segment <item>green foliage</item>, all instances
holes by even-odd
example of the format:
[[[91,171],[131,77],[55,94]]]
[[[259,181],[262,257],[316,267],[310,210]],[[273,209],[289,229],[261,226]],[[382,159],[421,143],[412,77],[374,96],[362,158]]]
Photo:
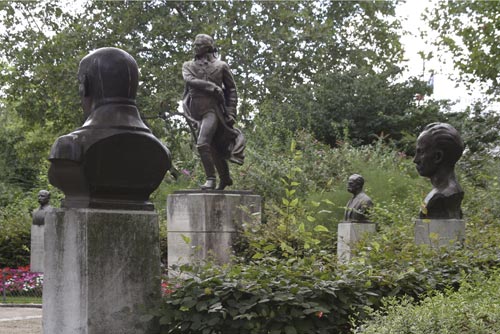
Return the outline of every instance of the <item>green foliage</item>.
[[[261,105],[262,117],[268,122],[273,122],[292,131],[304,129],[311,133],[319,140],[335,147],[347,137],[355,145],[368,144],[381,139],[389,139],[398,144],[401,149],[410,152],[418,132],[424,124],[445,120],[445,115],[441,112],[444,106],[439,102],[432,102],[419,106],[415,100],[415,95],[427,93],[429,88],[422,82],[414,78],[402,83],[394,83],[394,78],[403,71],[395,66],[382,73],[374,73],[371,68],[356,67],[345,71],[327,71],[316,74],[315,80],[298,87],[291,92],[286,101],[277,104],[273,101],[267,101]]]
[[[153,312],[163,326],[164,333],[334,333],[346,333],[349,329],[351,319],[363,320],[368,318],[367,307],[378,308],[382,297],[406,295],[415,298],[434,290],[443,290],[449,287],[457,288],[465,275],[500,265],[499,251],[470,245],[463,249],[436,250],[415,246],[409,238],[389,239],[397,234],[405,236],[403,231],[387,235],[383,242],[371,241],[366,244],[356,260],[347,265],[337,265],[334,260],[318,254],[300,258],[294,257],[285,260],[267,256],[248,263],[238,263],[223,267],[207,264],[180,267],[183,279],[170,281],[177,288],[166,297],[160,309]],[[336,258],[331,253],[329,258]]]
[[[33,202],[29,203],[30,197],[19,192],[11,195],[10,204],[0,208],[0,231],[3,231],[0,235],[0,267],[11,267],[15,268],[29,264],[29,252],[30,244],[31,212],[25,208],[30,208],[34,209]],[[36,199],[36,195],[30,194],[32,199]]]
[[[269,211],[266,223],[261,225],[248,222],[245,227],[246,248],[241,257],[235,258],[232,264],[221,267],[210,263],[199,263],[181,267],[181,277],[171,281],[169,285],[177,287],[164,300],[163,305],[151,313],[160,319],[165,333],[347,333],[353,324],[370,318],[369,308],[378,309],[384,297],[397,297],[408,296],[417,301],[430,292],[458,289],[465,276],[482,271],[487,272],[500,266],[500,252],[496,241],[500,231],[497,212],[498,183],[492,173],[480,176],[485,181],[480,188],[464,172],[465,166],[459,166],[458,171],[467,194],[464,209],[468,220],[465,245],[440,249],[414,245],[412,220],[416,217],[419,203],[429,188],[428,182],[417,176],[410,160],[381,143],[369,147],[353,148],[346,144],[336,149],[323,152],[327,162],[336,161],[328,166],[341,176],[336,189],[336,177],[322,186],[334,188],[334,192],[344,192],[347,175],[361,168],[363,172],[376,171],[368,180],[379,180],[378,190],[370,188],[381,201],[373,210],[371,218],[379,223],[379,231],[368,239],[363,239],[354,250],[355,258],[347,264],[336,263],[335,234],[314,228],[321,219],[321,198],[328,199],[328,193],[318,191],[318,208],[310,199],[309,189],[314,188],[316,171],[306,175],[305,171],[315,168],[322,170],[323,159],[311,159],[324,147],[305,133],[297,133],[287,149],[269,145],[274,151],[264,164],[271,175],[281,175],[283,180],[279,180],[281,193]],[[277,164],[281,160],[281,169],[275,170],[268,167]],[[490,168],[498,168],[498,163],[492,158]]]
[[[500,276],[497,270],[489,277],[483,274],[474,276],[467,281],[462,282],[459,291],[448,290],[444,293],[438,293],[426,298],[419,303],[410,298],[389,298],[384,300],[382,308],[373,314],[373,319],[353,332],[362,334],[407,333],[418,333],[441,334],[448,333],[465,334],[470,333],[491,334],[500,332]]]

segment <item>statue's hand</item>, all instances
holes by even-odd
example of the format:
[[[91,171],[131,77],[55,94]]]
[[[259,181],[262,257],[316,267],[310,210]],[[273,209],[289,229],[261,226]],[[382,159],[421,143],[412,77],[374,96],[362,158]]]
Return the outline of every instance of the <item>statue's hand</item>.
[[[230,114],[226,119],[227,124],[230,126],[234,125],[236,121],[234,117],[232,117],[234,116]]]
[[[214,88],[214,91],[216,95],[218,102],[223,103],[224,103],[224,94],[223,89],[217,86],[217,87]]]

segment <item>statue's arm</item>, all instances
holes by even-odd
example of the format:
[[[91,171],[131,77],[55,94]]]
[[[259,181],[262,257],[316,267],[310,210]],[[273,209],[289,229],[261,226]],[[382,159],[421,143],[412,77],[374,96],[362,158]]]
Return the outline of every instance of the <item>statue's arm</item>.
[[[224,93],[226,109],[229,114],[234,118],[236,117],[236,111],[238,100],[236,86],[234,78],[228,65],[225,62],[222,67],[223,75]]]
[[[217,89],[221,89],[215,83],[197,78],[190,67],[190,63],[188,62],[183,65],[182,73],[184,81],[186,82],[187,86],[193,88],[204,91],[208,93],[216,93]]]

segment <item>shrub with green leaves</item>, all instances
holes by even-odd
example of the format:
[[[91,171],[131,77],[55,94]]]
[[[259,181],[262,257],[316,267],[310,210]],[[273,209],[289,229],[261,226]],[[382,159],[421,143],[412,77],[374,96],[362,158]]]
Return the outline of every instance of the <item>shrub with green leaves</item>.
[[[437,334],[467,334],[471,333],[478,334],[493,334],[500,333],[500,272],[496,271],[488,278],[484,275],[478,275],[471,281],[462,282],[458,292],[451,290],[441,293],[434,294],[417,303],[412,298],[389,298],[384,300],[384,306],[372,314],[374,318],[352,332],[359,334],[387,334],[391,333],[410,334],[416,333]]]

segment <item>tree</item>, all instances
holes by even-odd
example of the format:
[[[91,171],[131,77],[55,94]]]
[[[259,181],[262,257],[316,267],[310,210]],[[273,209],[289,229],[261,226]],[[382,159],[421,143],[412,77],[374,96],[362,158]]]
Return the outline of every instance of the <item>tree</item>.
[[[500,1],[484,1],[474,0],[472,1],[449,1],[439,2],[432,12],[426,14],[426,18],[432,28],[440,34],[435,43],[442,51],[449,51],[453,57],[454,66],[460,71],[462,79],[471,84],[478,80],[487,85],[489,94],[500,97],[500,48],[499,44],[500,28]]]
[[[355,145],[368,144],[380,139],[389,139],[397,143],[400,149],[411,154],[417,133],[427,124],[439,120],[444,120],[445,116],[442,112],[445,106],[441,103],[430,101],[418,106],[415,94],[428,92],[430,88],[423,82],[414,78],[400,83],[394,83],[394,77],[402,70],[396,67],[381,73],[374,73],[369,69],[355,67],[343,72],[335,72],[323,73],[316,76],[314,84],[305,84],[291,94],[288,102],[279,104],[269,102],[266,106],[268,111],[259,116],[281,125],[293,132],[303,128],[312,133],[320,140],[334,147],[338,141],[349,140]]]
[[[0,47],[4,51],[0,76],[2,112],[17,118],[16,128],[12,131],[19,135],[15,145],[15,152],[20,164],[34,172],[46,158],[51,144],[57,136],[68,132],[81,125],[83,116],[80,111],[76,73],[79,60],[90,51],[103,46],[121,47],[135,57],[142,72],[137,104],[144,116],[153,117],[166,110],[176,110],[183,91],[183,83],[180,70],[183,62],[191,58],[191,42],[197,33],[207,33],[215,36],[222,58],[230,63],[237,81],[241,103],[239,113],[242,124],[250,124],[254,114],[265,110],[260,106],[271,103],[287,103],[297,89],[303,89],[305,84],[314,85],[317,75],[359,67],[369,68],[373,72],[386,69],[399,60],[402,54],[397,32],[398,22],[392,19],[395,2],[361,2],[303,1],[291,2],[217,1],[87,2],[80,12],[69,12],[60,4],[45,0],[40,2],[3,2],[0,6],[0,20],[6,29],[0,36]],[[178,137],[164,131],[164,121],[149,119],[149,123],[157,135],[166,139],[172,147]]]

